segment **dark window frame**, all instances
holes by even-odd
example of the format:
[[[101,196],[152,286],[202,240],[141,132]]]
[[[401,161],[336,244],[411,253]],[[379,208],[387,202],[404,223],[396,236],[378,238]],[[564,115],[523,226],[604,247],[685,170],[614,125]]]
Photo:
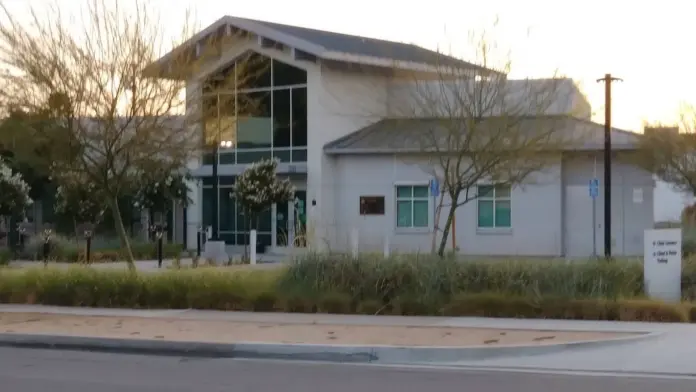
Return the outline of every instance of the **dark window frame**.
[[[386,196],[374,195],[359,196],[359,207],[360,215],[363,216],[385,215],[386,208],[385,204]]]

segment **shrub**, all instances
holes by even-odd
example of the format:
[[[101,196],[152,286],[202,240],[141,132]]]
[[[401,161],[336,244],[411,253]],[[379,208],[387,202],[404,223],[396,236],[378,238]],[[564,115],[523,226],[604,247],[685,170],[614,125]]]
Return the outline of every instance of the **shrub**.
[[[351,297],[345,293],[329,292],[320,296],[317,309],[319,312],[328,313],[342,314],[351,313]]]
[[[376,299],[366,299],[356,302],[349,294],[335,291],[321,292],[287,292],[278,283],[285,271],[227,271],[216,269],[175,270],[153,274],[138,274],[123,270],[102,270],[89,268],[73,267],[68,269],[52,268],[41,268],[25,270],[0,269],[0,302],[69,306],[183,309],[187,308],[225,310],[266,311],[349,313],[375,314],[380,312],[403,315],[430,315],[603,320],[681,322],[696,320],[696,310],[689,305],[671,304],[641,299],[615,299],[518,296],[495,292],[459,293],[450,298],[407,295],[400,296],[388,304]]]
[[[347,293],[357,300],[377,299],[387,303],[402,296],[415,294],[429,298],[440,298],[447,299],[457,294],[466,293],[470,294],[492,292],[515,296],[552,296],[566,298],[616,298],[640,296],[643,291],[643,279],[642,266],[638,263],[626,261],[607,262],[601,261],[569,263],[555,261],[465,262],[428,256],[394,256],[386,260],[379,256],[361,256],[357,261],[346,255],[312,255],[298,260],[291,265],[281,284],[286,290],[335,291]]]
[[[13,256],[12,251],[8,248],[0,248],[0,266],[7,265],[12,260]]]
[[[408,295],[402,295],[394,300],[391,306],[391,313],[397,315],[409,316],[428,315],[430,316],[441,315],[444,310],[442,302],[434,298],[430,298],[413,294]]]
[[[62,259],[68,256],[78,246],[75,242],[66,237],[59,235],[53,235],[50,240],[51,248],[50,259],[55,260]],[[45,240],[42,236],[37,234],[30,236],[25,239],[24,248],[20,254],[19,257],[31,260],[42,260]]]
[[[485,294],[463,295],[455,297],[446,308],[445,313],[450,316],[471,316],[521,318],[544,318],[590,320],[650,321],[669,322],[689,322],[689,314],[682,304],[670,304],[657,301],[645,300],[630,300],[622,299],[614,300],[592,299],[577,300],[571,299],[545,299],[538,301],[521,297],[509,297],[495,293],[485,293]]]
[[[384,305],[380,301],[367,299],[362,301],[357,304],[356,309],[356,313],[360,314],[371,315],[376,315],[380,313],[384,309]]]
[[[685,310],[683,306],[647,300],[625,300],[616,303],[618,310],[618,319],[621,321],[643,321],[666,322],[686,322],[690,321],[689,317],[689,313]]]

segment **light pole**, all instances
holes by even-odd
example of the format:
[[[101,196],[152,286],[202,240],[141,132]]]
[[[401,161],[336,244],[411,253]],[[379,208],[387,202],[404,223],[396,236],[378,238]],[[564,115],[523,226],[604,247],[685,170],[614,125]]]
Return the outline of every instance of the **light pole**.
[[[611,223],[611,165],[612,155],[611,136],[611,86],[613,81],[622,81],[622,79],[614,77],[610,74],[606,74],[603,78],[598,79],[597,82],[605,82],[605,116],[604,139],[604,251],[606,259],[610,259],[612,250]]]

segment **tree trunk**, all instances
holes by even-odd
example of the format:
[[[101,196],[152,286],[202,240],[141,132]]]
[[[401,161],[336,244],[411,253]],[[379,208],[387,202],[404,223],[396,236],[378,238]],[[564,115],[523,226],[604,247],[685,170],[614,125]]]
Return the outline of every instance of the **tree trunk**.
[[[111,209],[117,232],[119,236],[123,250],[125,250],[125,255],[127,259],[127,264],[130,271],[135,271],[134,257],[131,249],[129,239],[124,226],[121,215],[120,209],[118,204],[118,200],[114,198],[111,203]]]
[[[441,214],[443,207],[444,201],[444,197],[445,193],[441,192],[434,216],[434,227],[432,239],[431,249],[431,253],[435,255],[436,247],[437,237],[439,230],[439,223]]]
[[[452,225],[456,211],[460,192],[456,192],[454,195],[450,195],[451,197],[451,204],[450,208],[441,239],[437,253],[440,257],[444,257],[445,250],[448,238]]]

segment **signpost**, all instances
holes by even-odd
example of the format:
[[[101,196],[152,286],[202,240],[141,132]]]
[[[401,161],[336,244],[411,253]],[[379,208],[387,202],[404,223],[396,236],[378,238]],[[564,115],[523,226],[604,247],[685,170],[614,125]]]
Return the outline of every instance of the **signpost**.
[[[597,256],[596,247],[596,201],[599,191],[599,180],[596,178],[592,178],[589,183],[589,194],[592,200],[592,237],[593,249],[592,253],[595,258]]]
[[[681,300],[681,283],[682,253],[681,249],[682,241],[682,229],[652,229],[644,231],[644,275],[646,291],[651,298],[677,302]]]

